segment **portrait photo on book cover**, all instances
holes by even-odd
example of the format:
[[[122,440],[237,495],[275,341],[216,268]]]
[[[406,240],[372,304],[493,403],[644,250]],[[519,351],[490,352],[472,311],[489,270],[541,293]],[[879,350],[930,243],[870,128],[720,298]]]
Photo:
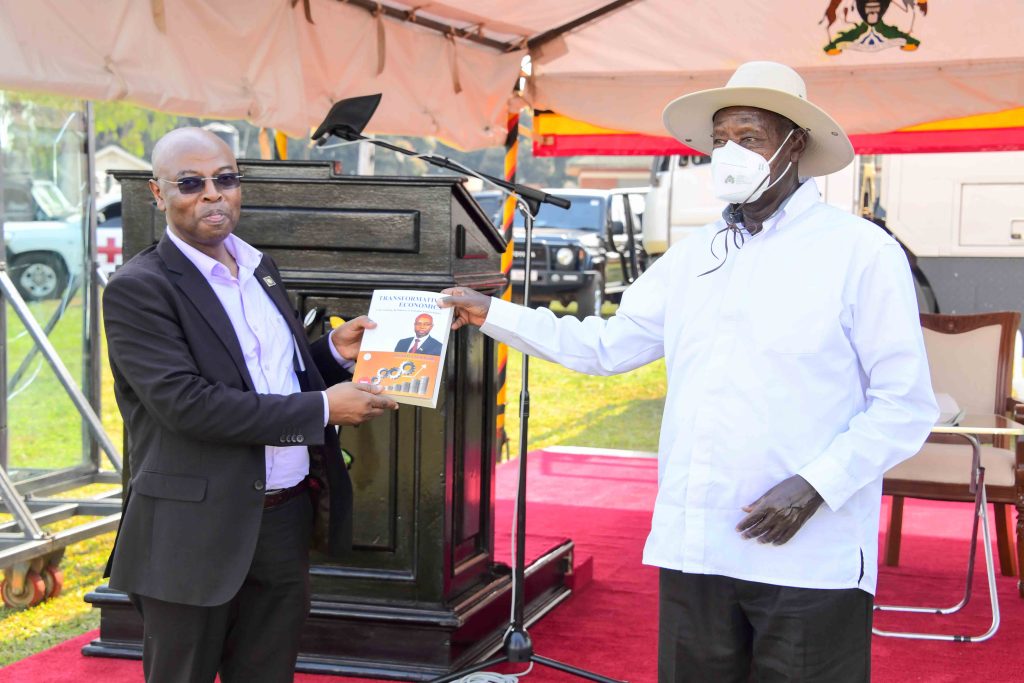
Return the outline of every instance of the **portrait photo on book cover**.
[[[432,408],[436,407],[441,384],[440,380],[452,321],[452,308],[443,309],[438,306],[439,293],[414,290],[374,290],[367,316],[377,325],[364,331],[356,364],[353,370],[354,381],[377,385],[397,402]]]
[[[413,336],[400,339],[396,344],[394,350],[395,352],[428,355],[440,355],[443,348],[442,343],[430,335],[434,325],[433,316],[427,313],[422,313],[414,317],[412,328],[414,332]]]

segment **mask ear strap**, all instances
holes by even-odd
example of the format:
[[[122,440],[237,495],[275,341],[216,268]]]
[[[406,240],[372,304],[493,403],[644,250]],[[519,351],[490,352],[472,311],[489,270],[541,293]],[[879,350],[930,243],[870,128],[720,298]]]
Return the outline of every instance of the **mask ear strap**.
[[[794,126],[789,132],[786,137],[780,145],[776,151],[768,161],[769,164],[771,164],[789,141],[793,134],[799,128]]]
[[[745,205],[749,200],[751,196],[753,196],[770,177],[770,170],[768,175],[754,188],[742,202],[738,202],[740,206]],[[764,189],[768,190],[771,186],[770,184],[769,187]]]
[[[783,171],[765,190],[768,190],[780,181],[785,177],[792,166],[792,162],[788,162],[786,167]]]
[[[791,129],[776,151],[768,161],[769,167],[788,142],[798,127]],[[781,174],[764,189],[767,191],[785,177],[792,165],[791,160]],[[740,204],[745,204],[753,194],[757,192],[760,188],[770,177],[770,171],[768,176],[762,180]]]

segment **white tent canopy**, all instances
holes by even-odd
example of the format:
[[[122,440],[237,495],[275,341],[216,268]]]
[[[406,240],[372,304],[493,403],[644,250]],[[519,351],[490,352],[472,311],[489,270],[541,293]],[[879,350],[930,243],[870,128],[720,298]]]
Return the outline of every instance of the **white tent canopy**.
[[[897,48],[900,38],[859,52],[851,43],[831,56],[823,48],[840,33],[863,23],[852,0],[693,1],[685,0],[452,0],[423,2],[355,0],[0,0],[0,88],[53,92],[94,99],[121,99],[161,110],[204,117],[242,118],[301,137],[320,121],[334,100],[381,91],[384,101],[367,131],[411,135],[436,135],[467,149],[502,143],[510,95],[524,55],[531,54],[533,70],[526,96],[531,105],[611,128],[662,135],[661,108],[680,93],[721,85],[738,64],[752,59],[771,59],[793,65],[807,79],[810,99],[834,115],[852,133],[885,132],[916,123],[1024,106],[1024,5],[1018,0],[989,0],[985,3],[897,0],[888,5],[882,22],[921,43],[912,51]],[[831,7],[835,21],[822,20]]]
[[[383,92],[385,97],[371,127],[374,131],[439,136],[468,148],[500,144],[504,139],[508,100],[519,73],[524,50],[503,52],[386,17],[376,18],[364,9],[332,0],[312,1],[313,24],[288,0],[0,0],[0,88],[58,93],[99,100],[124,100],[163,111],[212,118],[241,118],[303,137],[323,119],[333,102],[349,96]]]
[[[831,2],[800,0],[686,2],[679,0],[642,0],[564,37],[564,46],[549,45],[550,59],[540,55],[532,95],[534,106],[610,128],[664,136],[660,113],[665,103],[686,92],[722,86],[739,63],[763,59],[782,62],[798,70],[808,84],[808,98],[833,115],[850,134],[886,132],[921,123],[1024,106],[1024,4],[1020,0],[950,1],[927,2],[927,15],[913,8],[908,12],[900,0],[892,2],[883,20],[906,29],[913,21],[912,34],[921,44],[912,52],[895,47],[866,52],[848,48],[833,56],[822,49],[840,32],[855,25],[838,17],[829,34],[823,17]],[[838,12],[854,2],[835,2]]]

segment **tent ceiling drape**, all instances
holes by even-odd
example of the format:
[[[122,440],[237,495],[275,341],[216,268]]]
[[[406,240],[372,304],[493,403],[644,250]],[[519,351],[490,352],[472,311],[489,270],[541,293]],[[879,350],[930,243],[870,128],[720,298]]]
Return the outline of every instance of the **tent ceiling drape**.
[[[738,63],[767,58],[790,64],[805,76],[810,99],[829,111],[854,135],[876,135],[936,121],[1024,107],[1024,5],[1018,0],[989,0],[985,3],[909,0],[885,2],[880,22],[870,24],[858,15],[854,0],[693,1],[673,0],[450,0],[425,2],[358,0],[101,0],[0,0],[0,88],[62,93],[96,99],[122,99],[166,111],[211,117],[241,118],[303,136],[338,98],[373,92],[384,92],[383,104],[369,128],[371,132],[438,136],[468,149],[502,143],[509,98],[524,55],[531,54],[533,71],[525,97],[531,105],[610,130],[664,136],[659,113],[666,102],[684,92],[721,85]]]
[[[370,12],[335,0],[311,1],[312,24],[289,0],[101,0],[0,0],[0,88],[54,92],[92,99],[123,100],[174,113],[207,117],[242,118],[301,137],[321,121],[333,102],[352,95],[382,92],[386,95],[372,123],[373,131],[440,136],[468,149],[502,143],[509,98],[526,49],[500,51]],[[164,30],[159,27],[153,9],[158,4],[163,12]]]

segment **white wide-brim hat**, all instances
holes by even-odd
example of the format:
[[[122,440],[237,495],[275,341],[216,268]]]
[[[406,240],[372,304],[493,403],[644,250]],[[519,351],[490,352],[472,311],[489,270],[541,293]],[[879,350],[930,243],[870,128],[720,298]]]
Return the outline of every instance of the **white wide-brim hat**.
[[[808,143],[798,165],[800,176],[821,176],[841,170],[853,160],[854,152],[851,142],[837,122],[821,109],[807,100],[805,82],[796,71],[782,64],[765,61],[743,63],[735,72],[724,87],[698,91],[678,98],[669,103],[663,112],[663,121],[666,128],[673,136],[691,148],[709,155],[713,148],[713,117],[716,112],[727,107],[739,106],[754,107],[774,112],[786,117],[808,132]]]

